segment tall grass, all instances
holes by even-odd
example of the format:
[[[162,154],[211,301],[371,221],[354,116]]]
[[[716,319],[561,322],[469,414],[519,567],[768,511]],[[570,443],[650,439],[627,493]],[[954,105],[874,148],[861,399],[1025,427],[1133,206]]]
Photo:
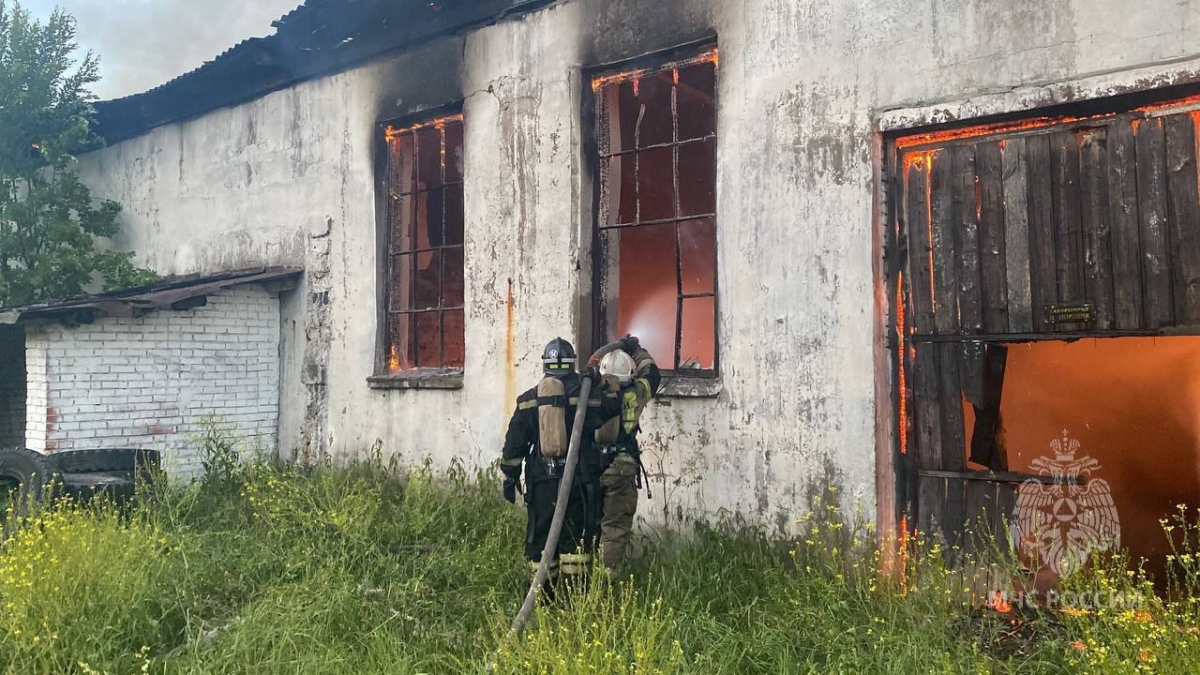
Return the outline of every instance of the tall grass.
[[[499,500],[492,477],[423,469],[402,473],[375,464],[339,469],[223,466],[221,478],[195,487],[163,486],[144,490],[137,508],[63,502],[22,519],[15,535],[0,545],[0,672],[6,675],[265,674],[483,673],[490,661],[498,674],[852,673],[1195,673],[1200,659],[1196,576],[1198,524],[1183,513],[1171,525],[1177,549],[1170,592],[1162,599],[1147,594],[1145,606],[1062,611],[1023,610],[1003,615],[980,607],[963,592],[963,575],[944,567],[945,550],[914,551],[903,576],[881,574],[880,548],[868,526],[821,505],[800,521],[803,536],[787,539],[731,521],[701,524],[668,543],[646,538],[628,568],[610,577],[602,574],[558,604],[540,609],[524,640],[512,640],[506,630],[528,583],[521,553],[525,533],[522,513]],[[1115,563],[1098,563],[1064,584],[1075,591],[1147,592],[1149,581]]]

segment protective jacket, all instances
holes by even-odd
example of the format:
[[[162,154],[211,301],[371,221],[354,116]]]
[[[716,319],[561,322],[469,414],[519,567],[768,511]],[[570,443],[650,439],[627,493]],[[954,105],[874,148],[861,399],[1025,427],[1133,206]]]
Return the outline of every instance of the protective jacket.
[[[637,457],[640,453],[637,438],[640,427],[640,416],[660,385],[662,377],[658,366],[647,350],[639,348],[632,356],[636,369],[633,382],[620,390],[621,413],[619,418],[609,420],[596,432],[596,439],[602,453],[607,448],[613,448],[619,452],[627,452]]]
[[[540,411],[549,406],[566,406],[562,416],[565,430],[554,430],[557,438],[565,431],[568,436],[573,427],[582,381],[577,373],[560,378],[563,385],[562,400],[539,395],[539,388],[535,387],[520,395],[508,429],[500,469],[509,480],[517,480],[524,464],[528,524],[526,555],[531,561],[539,558],[548,533],[557,493],[560,475],[555,470],[566,462],[544,457],[541,448]],[[558,544],[559,555],[573,555],[580,551],[590,553],[598,533],[601,507],[599,478],[603,468],[603,457],[594,441],[596,429],[621,414],[621,402],[617,391],[608,389],[605,383],[597,382],[588,401],[577,467],[563,531]]]
[[[597,433],[597,442],[605,456],[606,464],[601,480],[603,499],[600,544],[603,563],[610,570],[617,568],[630,546],[638,502],[638,490],[643,487],[642,478],[645,474],[637,439],[640,415],[660,384],[661,375],[657,366],[646,350],[637,348],[630,353],[635,368],[632,382],[621,388],[622,413],[620,418],[608,422]],[[645,483],[648,498],[649,484]]]
[[[524,463],[526,483],[531,484],[552,476],[540,452],[539,403],[545,405],[547,401],[539,401],[538,388],[534,387],[518,396],[516,409],[510,421],[502,456],[501,469],[507,478],[514,479],[519,478]],[[593,384],[580,449],[576,479],[596,479],[602,470],[602,458],[593,440],[597,429],[621,414],[621,401],[617,392],[598,382]],[[573,427],[582,381],[580,375],[573,373],[561,378],[565,392],[565,423],[568,436]]]

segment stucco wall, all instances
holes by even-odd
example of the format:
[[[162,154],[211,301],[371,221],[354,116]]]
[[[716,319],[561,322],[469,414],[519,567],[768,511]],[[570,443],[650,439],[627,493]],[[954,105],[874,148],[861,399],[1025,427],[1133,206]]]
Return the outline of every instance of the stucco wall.
[[[182,311],[156,311],[141,317],[103,317],[90,324],[73,327],[51,324],[29,327],[27,345],[30,391],[27,415],[27,447],[44,452],[100,448],[136,448],[156,450],[163,453],[163,467],[173,476],[185,478],[201,475],[203,458],[196,437],[205,431],[205,417],[212,415],[217,426],[239,440],[239,451],[272,450],[276,444],[279,404],[279,300],[261,288],[248,286],[228,290],[209,296],[206,307]]]
[[[1200,61],[1199,1],[939,0],[922,3],[682,0],[569,0],[543,10],[181,124],[172,125],[83,158],[84,178],[98,193],[125,203],[126,243],[162,272],[210,271],[253,264],[303,264],[310,270],[307,293],[284,307],[282,444],[354,453],[377,441],[410,462],[429,455],[443,466],[456,458],[480,467],[495,459],[514,395],[537,379],[537,352],[557,333],[586,333],[590,283],[591,178],[582,159],[582,69],[665,49],[716,33],[720,45],[718,226],[722,391],[716,399],[667,399],[650,409],[645,443],[656,490],[645,512],[659,518],[671,509],[736,510],[768,523],[791,518],[811,491],[833,482],[870,512],[876,492],[874,250],[876,126],[927,123],[977,111],[1011,111],[1194,74]],[[376,391],[368,388],[376,333],[375,226],[372,139],[376,121],[464,99],[466,125],[467,337],[465,387],[458,391]]]

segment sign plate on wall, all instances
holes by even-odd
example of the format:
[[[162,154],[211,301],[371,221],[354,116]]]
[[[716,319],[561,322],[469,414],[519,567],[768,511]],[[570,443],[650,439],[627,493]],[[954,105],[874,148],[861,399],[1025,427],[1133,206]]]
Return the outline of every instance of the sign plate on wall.
[[[1092,323],[1095,319],[1095,311],[1092,303],[1084,303],[1080,304],[1058,305],[1045,305],[1045,322],[1049,325]]]

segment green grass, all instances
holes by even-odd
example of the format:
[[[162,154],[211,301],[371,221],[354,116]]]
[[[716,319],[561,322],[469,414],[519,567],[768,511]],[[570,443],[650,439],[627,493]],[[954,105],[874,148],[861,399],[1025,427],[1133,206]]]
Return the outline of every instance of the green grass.
[[[64,503],[33,515],[0,549],[0,673],[15,675],[87,674],[260,675],[483,673],[490,658],[498,674],[655,673],[1195,673],[1200,653],[1194,548],[1182,539],[1171,602],[1151,598],[1143,610],[1003,615],[975,607],[964,597],[962,576],[941,567],[942,551],[914,552],[904,576],[884,575],[870,532],[842,522],[835,508],[819,509],[799,523],[806,535],[789,542],[733,523],[697,524],[688,531],[642,541],[629,569],[615,578],[599,577],[564,606],[542,610],[524,641],[510,640],[506,630],[526,588],[523,515],[498,499],[496,481],[456,471],[436,476],[424,469],[403,475],[376,466],[314,471],[257,467],[192,488],[156,488],[134,510]],[[1145,581],[1107,565],[1068,581],[1071,588],[1145,590]]]

